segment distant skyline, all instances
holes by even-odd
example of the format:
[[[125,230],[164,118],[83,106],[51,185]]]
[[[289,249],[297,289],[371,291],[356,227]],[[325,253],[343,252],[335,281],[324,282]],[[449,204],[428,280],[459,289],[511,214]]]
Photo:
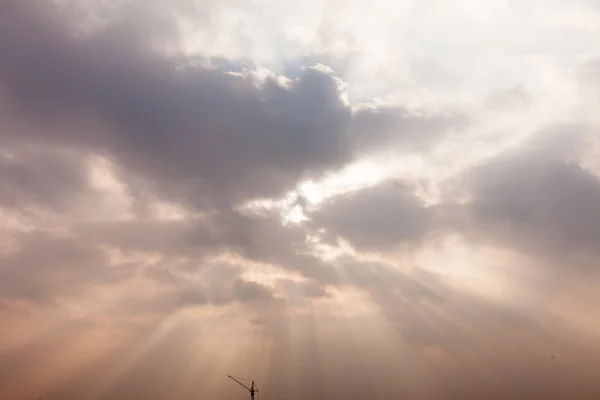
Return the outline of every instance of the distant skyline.
[[[600,300],[600,109],[600,5],[587,0],[397,0],[307,0],[300,2],[268,0],[1,0],[0,13],[0,399],[86,400],[119,399],[244,399],[250,396],[227,375],[257,380],[262,399],[600,399],[600,322],[597,311]]]

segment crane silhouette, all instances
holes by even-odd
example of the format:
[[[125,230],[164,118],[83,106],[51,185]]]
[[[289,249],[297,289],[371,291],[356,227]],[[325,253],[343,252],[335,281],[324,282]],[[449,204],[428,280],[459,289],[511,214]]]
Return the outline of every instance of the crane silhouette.
[[[250,387],[249,387],[235,378],[230,375],[228,375],[228,377],[240,385],[244,388],[249,391],[251,400],[254,400],[254,395],[259,392],[258,388],[255,384],[254,380],[253,379]]]

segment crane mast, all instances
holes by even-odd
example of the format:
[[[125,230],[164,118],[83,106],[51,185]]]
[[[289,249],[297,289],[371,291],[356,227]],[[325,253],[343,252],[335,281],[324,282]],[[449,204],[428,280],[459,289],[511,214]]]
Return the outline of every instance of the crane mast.
[[[254,394],[259,392],[258,388],[255,384],[254,380],[253,379],[250,387],[249,387],[235,378],[230,375],[228,375],[228,377],[240,385],[244,388],[249,391],[251,400],[254,400]]]

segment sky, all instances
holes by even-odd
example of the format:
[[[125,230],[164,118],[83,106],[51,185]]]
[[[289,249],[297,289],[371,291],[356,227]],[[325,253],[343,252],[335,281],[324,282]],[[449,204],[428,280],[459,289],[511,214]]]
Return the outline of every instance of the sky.
[[[600,5],[596,0],[303,0],[1,0],[0,11],[0,399],[91,400],[116,399],[244,399],[249,395],[227,375],[256,381],[262,399],[596,399],[600,397],[600,322],[598,318],[600,272]]]

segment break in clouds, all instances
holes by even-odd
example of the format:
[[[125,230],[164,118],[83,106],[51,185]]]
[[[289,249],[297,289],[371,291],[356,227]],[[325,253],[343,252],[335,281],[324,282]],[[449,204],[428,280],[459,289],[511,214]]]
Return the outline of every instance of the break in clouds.
[[[227,379],[228,374],[256,379],[265,398],[299,399],[370,398],[596,398],[599,349],[593,339],[600,327],[595,319],[600,241],[599,123],[595,111],[600,104],[600,68],[589,44],[598,33],[589,27],[599,11],[589,3],[554,1],[544,12],[534,0],[516,4],[499,0],[487,11],[466,0],[451,10],[438,1],[370,4],[243,2],[29,1],[5,0],[0,3],[0,271],[0,395],[9,398],[243,398],[243,389]],[[524,40],[499,29],[508,18]],[[563,31],[552,44],[537,32]],[[392,14],[404,23],[404,32],[396,30]],[[483,29],[485,19],[498,33]]]

